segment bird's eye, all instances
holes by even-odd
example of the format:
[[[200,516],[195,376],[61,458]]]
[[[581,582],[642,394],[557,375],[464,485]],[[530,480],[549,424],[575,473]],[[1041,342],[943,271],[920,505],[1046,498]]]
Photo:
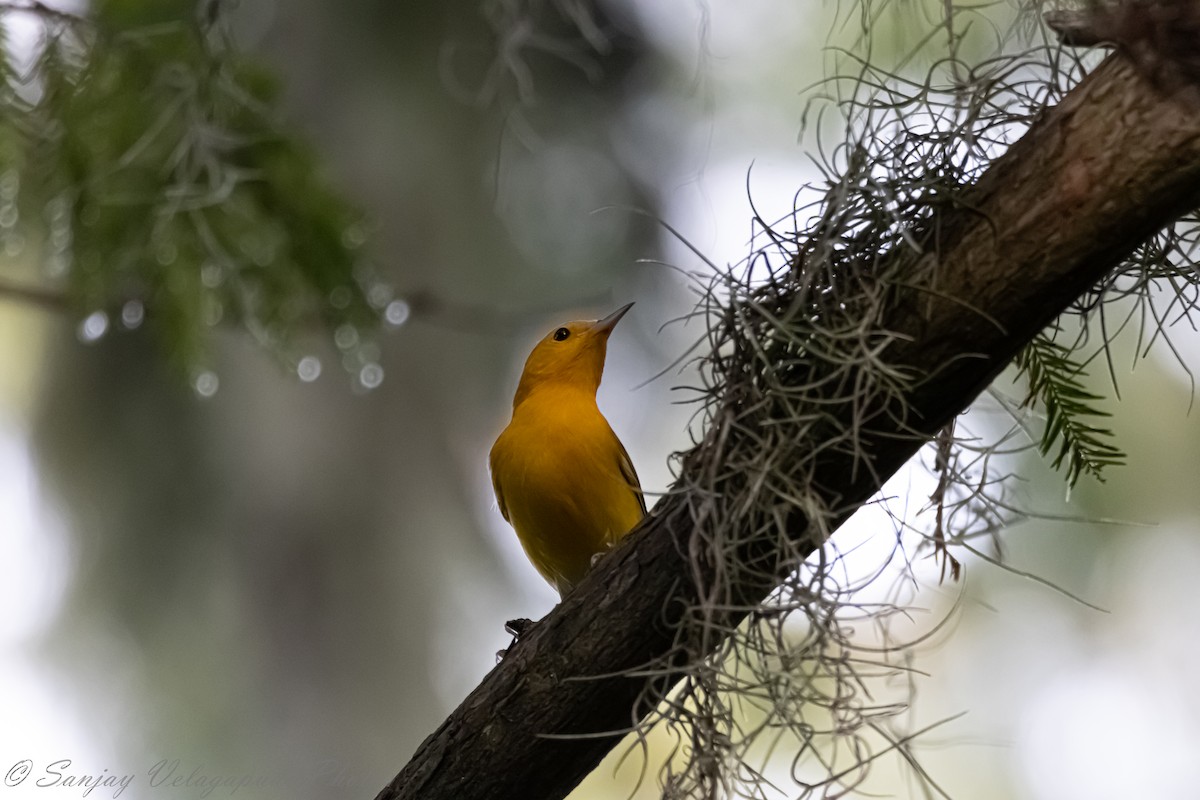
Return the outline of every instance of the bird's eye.
[[[554,333],[552,338],[556,341],[562,341],[566,339],[570,336],[570,332],[568,328],[564,327],[559,327]]]

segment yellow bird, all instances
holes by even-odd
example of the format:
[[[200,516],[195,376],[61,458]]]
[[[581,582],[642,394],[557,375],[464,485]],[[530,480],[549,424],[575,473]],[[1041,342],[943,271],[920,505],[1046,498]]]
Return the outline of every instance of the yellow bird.
[[[585,576],[595,558],[627,534],[646,514],[645,500],[629,455],[597,407],[596,396],[604,367],[607,341],[615,325],[632,306],[632,302],[599,321],[574,321],[550,331],[534,348],[526,362],[514,399],[512,419],[490,450],[490,464],[493,486],[501,514],[512,524],[529,559],[542,576],[563,596]]]

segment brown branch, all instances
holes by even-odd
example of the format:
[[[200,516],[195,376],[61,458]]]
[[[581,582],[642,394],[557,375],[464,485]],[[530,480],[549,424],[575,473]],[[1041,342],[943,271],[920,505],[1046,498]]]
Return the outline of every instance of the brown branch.
[[[1148,237],[1196,205],[1200,183],[1200,110],[1156,90],[1125,57],[1111,56],[988,169],[957,210],[943,214],[937,253],[913,264],[913,270],[935,266],[937,295],[901,298],[883,327],[907,337],[889,350],[888,359],[929,377],[906,400],[905,409],[890,408],[873,419],[862,443],[873,458],[870,467],[831,455],[813,471],[823,478],[818,490],[832,507],[850,510],[863,502],[931,436],[962,411],[1028,341]],[[695,602],[693,576],[706,568],[687,557],[693,525],[681,496],[666,496],[649,519],[595,569],[582,584],[510,649],[508,655],[425,742],[378,799],[475,800],[482,798],[560,798],[569,792],[618,741],[614,733],[638,720],[643,680],[612,676],[667,659],[676,642],[670,615]],[[773,588],[768,575],[735,584],[736,599],[758,602]],[[800,551],[812,550],[805,517],[795,509],[787,521]],[[684,460],[683,470],[694,469],[713,442],[705,440]],[[754,543],[771,564],[773,542]],[[716,620],[717,624],[736,625],[739,612]]]

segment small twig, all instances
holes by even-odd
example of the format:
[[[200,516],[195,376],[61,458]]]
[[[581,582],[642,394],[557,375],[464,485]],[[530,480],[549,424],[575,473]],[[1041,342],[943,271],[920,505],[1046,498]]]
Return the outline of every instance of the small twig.
[[[955,445],[955,421],[953,420],[939,432],[935,440],[936,444],[935,470],[939,477],[937,486],[930,499],[935,503],[935,526],[933,536],[935,561],[939,556],[942,560],[939,583],[943,582],[948,567],[954,583],[960,579],[961,571],[961,564],[947,549],[948,538],[946,532],[945,510],[947,505],[947,496],[952,480],[952,463]]]
[[[419,290],[403,297],[410,307],[413,316],[428,324],[471,333],[492,333],[511,330],[520,326],[533,314],[551,314],[552,308],[526,308],[504,311],[481,305],[462,304],[447,300],[429,291]],[[0,279],[0,301],[23,303],[53,312],[67,312],[74,309],[67,292],[42,287],[25,285]],[[607,293],[579,298],[568,306],[597,306],[611,299]],[[302,324],[304,328],[318,329],[327,325],[319,315],[315,313]],[[553,308],[562,308],[561,303]]]
[[[525,307],[508,311],[497,309],[491,305],[483,304],[476,305],[451,301],[426,290],[418,290],[403,296],[415,318],[419,318],[425,323],[470,333],[491,333],[518,328],[526,323],[530,316],[547,315],[563,308],[564,304],[559,303],[544,307]],[[564,305],[568,307],[592,307],[613,301],[610,293],[605,292],[582,296]]]
[[[1097,16],[1091,11],[1079,10],[1048,11],[1042,16],[1045,22],[1058,36],[1061,43],[1067,46],[1078,47],[1113,46],[1114,42],[1109,37],[1108,26],[1097,25]]]
[[[0,300],[8,300],[30,304],[51,311],[64,311],[69,310],[71,306],[67,295],[63,292],[40,287],[22,285],[0,280]]]

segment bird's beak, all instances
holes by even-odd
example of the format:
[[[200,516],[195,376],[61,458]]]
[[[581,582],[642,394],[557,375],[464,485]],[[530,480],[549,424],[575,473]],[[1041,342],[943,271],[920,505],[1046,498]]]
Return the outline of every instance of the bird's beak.
[[[591,328],[592,332],[602,333],[606,336],[609,334],[619,321],[629,310],[635,304],[632,302],[614,311],[609,315],[595,322]]]

